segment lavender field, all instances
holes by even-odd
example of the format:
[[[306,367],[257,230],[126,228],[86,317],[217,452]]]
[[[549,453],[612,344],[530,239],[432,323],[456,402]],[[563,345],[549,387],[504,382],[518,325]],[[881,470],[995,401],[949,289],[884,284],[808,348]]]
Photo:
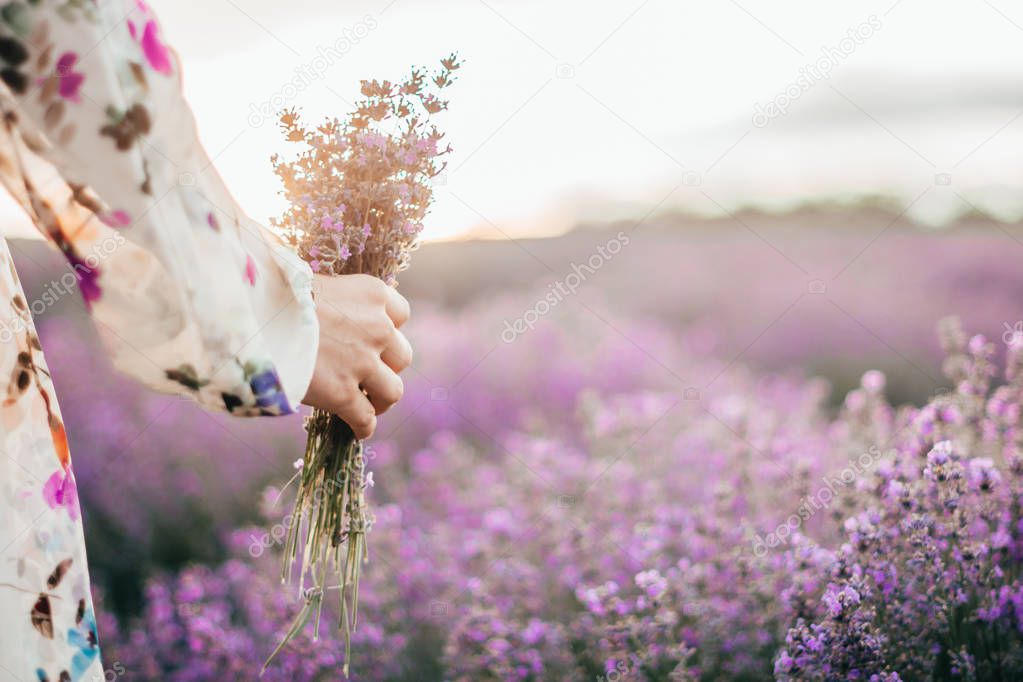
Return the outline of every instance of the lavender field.
[[[417,350],[403,402],[384,418],[369,448],[375,515],[352,664],[356,680],[1023,680],[1023,460],[1020,406],[1023,396],[1023,227],[971,216],[939,232],[924,230],[880,207],[813,207],[778,216],[749,212],[718,221],[671,215],[636,223],[589,226],[550,240],[444,243],[422,248],[402,284],[415,309],[409,335]],[[149,394],[95,360],[96,337],[76,296],[67,295],[37,317],[71,439],[98,602],[105,664],[131,680],[254,680],[299,606],[294,588],[279,585],[280,549],[290,519],[286,502],[272,504],[302,451],[301,419],[241,420],[206,414],[184,399]],[[276,660],[264,680],[339,680],[343,646],[324,625],[325,642],[312,643],[311,630]],[[37,243],[12,244],[31,301],[62,275],[58,257]]]

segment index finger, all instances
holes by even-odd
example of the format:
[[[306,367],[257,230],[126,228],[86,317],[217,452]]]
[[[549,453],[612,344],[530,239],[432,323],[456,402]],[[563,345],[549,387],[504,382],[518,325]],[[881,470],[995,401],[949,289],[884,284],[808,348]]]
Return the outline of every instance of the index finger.
[[[387,314],[389,316],[396,328],[401,327],[410,318],[410,305],[406,299],[392,287],[388,287],[388,293],[385,305]]]

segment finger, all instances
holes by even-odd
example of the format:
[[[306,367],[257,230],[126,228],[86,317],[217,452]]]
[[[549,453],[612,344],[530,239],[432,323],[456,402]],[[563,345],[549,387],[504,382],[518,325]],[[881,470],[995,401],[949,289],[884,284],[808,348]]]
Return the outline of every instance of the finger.
[[[374,407],[362,391],[356,389],[353,396],[338,407],[336,414],[351,427],[353,432],[358,439],[368,439],[376,429],[376,412]]]
[[[383,413],[402,397],[404,390],[403,382],[396,373],[382,363],[368,379],[364,380],[362,386],[365,390],[370,402],[378,415]]]
[[[411,344],[402,332],[395,330],[393,335],[391,341],[382,353],[381,358],[386,365],[396,373],[400,373],[411,365],[413,353]]]
[[[410,306],[408,301],[392,287],[387,288],[386,312],[391,319],[395,327],[400,327],[407,322],[410,316]]]

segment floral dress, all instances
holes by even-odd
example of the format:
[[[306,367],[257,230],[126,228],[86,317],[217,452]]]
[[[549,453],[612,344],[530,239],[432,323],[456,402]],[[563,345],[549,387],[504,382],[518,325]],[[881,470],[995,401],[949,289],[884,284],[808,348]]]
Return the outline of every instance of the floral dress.
[[[239,415],[280,415],[292,413],[311,379],[317,335],[309,268],[237,207],[198,141],[192,114],[182,97],[180,67],[150,9],[140,0],[13,0],[0,5],[0,179],[38,228],[64,255],[115,365],[156,389],[189,395],[206,407]],[[68,440],[31,315],[47,302],[26,300],[5,242],[0,247],[0,375],[8,382],[0,397],[0,681],[104,681],[79,508]]]

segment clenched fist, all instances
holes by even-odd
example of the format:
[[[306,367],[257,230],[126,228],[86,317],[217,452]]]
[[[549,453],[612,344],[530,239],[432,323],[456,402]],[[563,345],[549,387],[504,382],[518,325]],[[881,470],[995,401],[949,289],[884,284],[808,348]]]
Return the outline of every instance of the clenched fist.
[[[406,299],[379,279],[364,275],[322,276],[316,275],[315,301],[320,330],[320,339],[313,377],[303,403],[336,414],[350,426],[358,438],[369,438],[376,428],[376,416],[386,411],[403,396],[404,385],[398,374],[411,364],[412,346],[399,329],[409,318],[410,308]]]

